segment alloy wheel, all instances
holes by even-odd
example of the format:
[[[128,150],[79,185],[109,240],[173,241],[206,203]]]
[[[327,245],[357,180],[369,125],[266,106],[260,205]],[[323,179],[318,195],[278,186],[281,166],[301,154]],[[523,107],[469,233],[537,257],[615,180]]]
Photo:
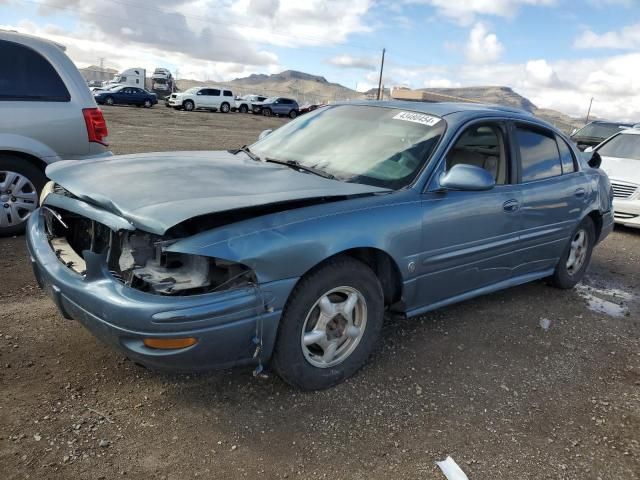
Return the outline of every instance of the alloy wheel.
[[[569,254],[566,265],[567,272],[571,275],[573,275],[580,270],[584,263],[587,256],[588,248],[588,235],[583,229],[579,229],[576,233],[571,242]]]
[[[307,314],[302,330],[301,339],[301,346],[305,359],[312,365],[319,368],[330,368],[343,362],[351,355],[360,342],[365,332],[367,320],[367,308],[364,296],[355,288],[347,286],[340,286],[327,292],[318,299]]]
[[[32,182],[25,176],[19,173],[11,171],[0,171],[0,228],[12,227],[20,224],[25,221],[36,208],[38,202],[37,191]]]

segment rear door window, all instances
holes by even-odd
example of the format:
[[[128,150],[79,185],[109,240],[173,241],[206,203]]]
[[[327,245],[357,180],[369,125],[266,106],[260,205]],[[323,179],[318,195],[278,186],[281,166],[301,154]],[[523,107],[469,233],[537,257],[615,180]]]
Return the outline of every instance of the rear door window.
[[[516,126],[515,132],[520,154],[522,183],[554,177],[562,174],[562,168],[559,151],[553,134],[547,132],[542,129],[538,129],[521,126]]]
[[[216,96],[220,96],[221,92],[219,89],[209,89],[209,93],[208,95]]]
[[[557,142],[560,154],[562,166],[562,170],[563,174],[575,172],[575,161],[574,156],[571,150],[565,141],[561,137],[556,137]]]
[[[0,101],[32,101],[65,102],[70,101],[70,94],[61,78],[51,64],[42,56],[34,50],[13,42],[0,40],[0,94]]]

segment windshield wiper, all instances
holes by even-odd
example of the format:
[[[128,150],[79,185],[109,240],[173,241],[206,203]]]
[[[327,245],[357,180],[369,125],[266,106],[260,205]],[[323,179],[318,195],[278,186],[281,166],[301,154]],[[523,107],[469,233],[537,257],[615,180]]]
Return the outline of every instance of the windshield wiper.
[[[297,161],[293,160],[280,160],[266,157],[264,161],[266,162],[278,164],[290,167],[298,170],[302,170],[328,179],[335,179],[335,176],[323,170],[314,167],[308,166],[303,165]]]
[[[245,145],[239,149],[232,150],[228,150],[228,152],[234,155],[235,155],[240,152],[243,152],[253,160],[256,161],[261,161],[260,157],[250,151],[249,146]]]

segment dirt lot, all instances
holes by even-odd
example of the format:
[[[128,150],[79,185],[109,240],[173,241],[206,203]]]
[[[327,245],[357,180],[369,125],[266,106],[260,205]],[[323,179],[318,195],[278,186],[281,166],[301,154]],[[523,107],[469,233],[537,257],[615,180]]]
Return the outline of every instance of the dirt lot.
[[[354,378],[332,390],[305,394],[294,391],[276,377],[254,378],[249,368],[197,376],[172,376],[146,371],[98,342],[78,324],[62,319],[52,304],[36,287],[26,257],[24,238],[0,239],[0,478],[148,479],[229,478],[444,479],[434,462],[451,455],[472,479],[640,479],[640,232],[618,228],[596,251],[583,289],[563,292],[538,282],[456,305],[410,321],[391,321],[385,326],[380,347],[369,365]],[[238,114],[180,113],[158,106],[150,111],[124,107],[104,108],[115,153],[161,150],[233,148],[253,141],[261,130],[279,125],[285,121]]]

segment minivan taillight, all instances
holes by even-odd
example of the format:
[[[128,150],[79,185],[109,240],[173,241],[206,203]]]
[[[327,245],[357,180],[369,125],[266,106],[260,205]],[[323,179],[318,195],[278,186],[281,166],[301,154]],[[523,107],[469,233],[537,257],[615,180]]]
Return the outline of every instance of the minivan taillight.
[[[106,146],[109,145],[104,141],[108,135],[108,131],[105,119],[104,119],[102,111],[98,108],[86,108],[82,110],[86,125],[89,142],[99,143]]]

